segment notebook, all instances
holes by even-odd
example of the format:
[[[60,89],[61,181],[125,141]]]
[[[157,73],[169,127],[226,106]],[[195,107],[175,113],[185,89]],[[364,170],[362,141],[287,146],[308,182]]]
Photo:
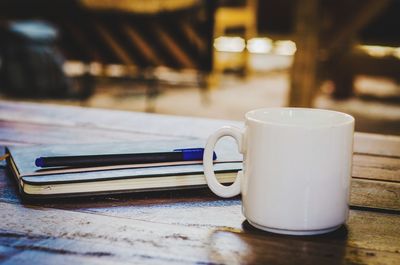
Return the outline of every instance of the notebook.
[[[80,168],[61,167],[57,168],[39,168],[34,165],[35,158],[42,156],[58,156],[81,155],[138,153],[153,152],[167,152],[179,148],[203,147],[204,143],[196,141],[144,141],[142,142],[98,144],[78,145],[38,145],[26,147],[15,146],[7,147],[6,151],[9,153],[8,164],[17,183],[21,194],[25,198],[36,199],[60,197],[67,197],[88,196],[121,193],[125,193],[172,189],[197,188],[206,186],[203,170],[202,161],[186,161],[144,164],[121,165]],[[214,164],[216,175],[221,183],[230,183],[234,181],[237,171],[242,169],[241,157],[235,149],[236,145],[227,141],[221,141],[216,148],[217,159]]]

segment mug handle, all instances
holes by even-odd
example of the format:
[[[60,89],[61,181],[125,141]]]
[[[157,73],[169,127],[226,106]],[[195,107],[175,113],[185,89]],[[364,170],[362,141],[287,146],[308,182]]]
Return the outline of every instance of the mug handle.
[[[234,183],[229,186],[225,186],[219,183],[215,175],[213,167],[213,151],[218,140],[225,136],[229,136],[233,137],[236,141],[238,146],[238,151],[243,154],[243,134],[241,130],[235,127],[229,126],[224,126],[211,135],[208,139],[205,148],[203,158],[203,162],[204,172],[208,186],[218,196],[226,198],[235,196],[240,194],[242,171],[238,172]]]

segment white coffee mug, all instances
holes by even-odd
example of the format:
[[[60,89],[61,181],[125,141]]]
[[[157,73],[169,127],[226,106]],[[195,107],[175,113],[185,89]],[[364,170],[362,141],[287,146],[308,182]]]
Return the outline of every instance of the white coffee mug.
[[[281,234],[304,235],[320,234],[332,231],[344,224],[348,215],[349,193],[352,161],[354,118],[347,114],[329,110],[298,108],[266,108],[251,111],[245,114],[246,121],[244,130],[229,126],[221,128],[208,138],[204,154],[204,171],[208,185],[215,194],[222,197],[231,197],[242,193],[242,211],[249,223],[260,229]],[[235,181],[232,185],[228,186],[221,185],[217,180],[214,173],[212,155],[216,142],[223,136],[230,136],[236,139],[239,152],[243,154],[243,171],[239,171]]]

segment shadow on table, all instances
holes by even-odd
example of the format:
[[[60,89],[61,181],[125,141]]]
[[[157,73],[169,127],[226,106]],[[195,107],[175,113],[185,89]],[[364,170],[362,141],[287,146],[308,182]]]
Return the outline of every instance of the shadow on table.
[[[347,227],[343,225],[335,231],[326,234],[315,236],[297,236],[283,235],[262,231],[252,226],[245,220],[242,224],[243,232],[224,230],[218,230],[211,234],[209,238],[209,242],[210,246],[209,255],[210,260],[215,260],[223,264],[341,264],[346,263],[346,252],[348,233]]]
[[[261,234],[259,235],[273,236],[284,237],[310,239],[310,238],[314,239],[316,238],[329,239],[345,240],[347,239],[348,231],[347,227],[344,225],[341,226],[337,229],[331,232],[323,234],[317,235],[299,236],[289,235],[285,235],[273,233],[261,230],[253,226],[246,220],[242,223],[242,227],[245,232],[252,233]]]

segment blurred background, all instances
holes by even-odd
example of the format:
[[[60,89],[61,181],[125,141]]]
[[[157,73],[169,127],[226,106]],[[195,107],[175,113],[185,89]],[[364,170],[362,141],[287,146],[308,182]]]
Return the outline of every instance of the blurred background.
[[[398,0],[278,0],[86,0],[0,0],[0,100],[6,100],[51,103],[201,117],[242,120],[245,112],[254,108],[289,106],[327,108],[346,112],[356,116],[356,131],[391,134],[400,134],[400,4]]]

